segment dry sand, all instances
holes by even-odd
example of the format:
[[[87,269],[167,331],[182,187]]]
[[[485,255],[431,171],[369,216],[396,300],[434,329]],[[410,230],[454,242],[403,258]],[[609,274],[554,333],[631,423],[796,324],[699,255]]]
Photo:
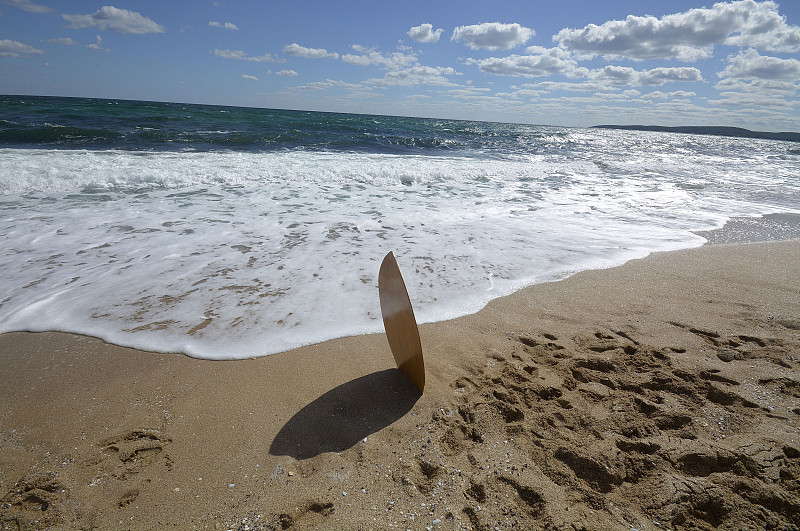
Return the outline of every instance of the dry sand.
[[[478,314],[420,328],[427,366],[427,389],[422,397],[396,369],[383,335],[347,338],[254,360],[219,362],[136,351],[75,335],[14,333],[0,336],[0,519],[3,529],[539,529],[798,529],[800,525],[800,242],[707,247],[655,255],[614,269],[581,273],[561,282],[535,286],[494,302]]]

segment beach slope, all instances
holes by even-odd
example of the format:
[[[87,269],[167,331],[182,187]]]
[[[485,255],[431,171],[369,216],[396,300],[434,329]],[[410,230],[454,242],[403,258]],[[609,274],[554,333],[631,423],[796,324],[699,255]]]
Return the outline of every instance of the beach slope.
[[[234,361],[211,361],[125,349],[86,337],[57,333],[8,333],[0,337],[0,525],[4,529],[510,529],[627,529],[798,528],[800,511],[800,241],[762,244],[724,245],[654,255],[613,269],[584,272],[559,282],[534,286],[493,302],[478,314],[420,327],[428,379],[423,397],[397,370],[383,335],[346,338],[258,359]]]

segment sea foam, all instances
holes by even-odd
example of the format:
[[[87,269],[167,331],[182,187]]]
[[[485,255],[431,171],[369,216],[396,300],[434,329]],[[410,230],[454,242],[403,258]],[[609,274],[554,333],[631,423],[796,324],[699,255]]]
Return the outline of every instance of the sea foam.
[[[562,278],[581,270],[614,266],[652,252],[699,246],[705,241],[690,231],[719,228],[729,217],[795,211],[800,197],[797,158],[775,158],[787,148],[778,142],[649,133],[576,129],[550,142],[547,149],[516,153],[456,153],[436,156],[294,150],[263,152],[193,152],[97,150],[0,149],[0,271],[0,332],[59,330],[93,335],[118,344],[214,359],[242,358],[265,355],[332,338],[383,330],[376,284],[381,259],[394,250],[421,323],[447,319],[479,310],[488,301],[528,285]]]

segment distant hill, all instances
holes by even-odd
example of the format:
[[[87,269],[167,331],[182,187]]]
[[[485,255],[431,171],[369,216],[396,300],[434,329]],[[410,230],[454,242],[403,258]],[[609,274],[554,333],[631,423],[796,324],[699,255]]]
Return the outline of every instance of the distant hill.
[[[651,131],[668,132],[709,135],[733,137],[753,138],[800,142],[800,133],[788,132],[770,132],[752,131],[747,129],[736,127],[712,126],[684,126],[676,127],[633,125],[598,125],[593,128]]]

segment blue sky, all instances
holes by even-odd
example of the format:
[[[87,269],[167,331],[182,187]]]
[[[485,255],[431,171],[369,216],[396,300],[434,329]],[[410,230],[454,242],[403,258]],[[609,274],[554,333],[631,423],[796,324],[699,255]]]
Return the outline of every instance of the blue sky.
[[[800,1],[762,2],[743,0],[704,4],[699,1],[607,1],[587,0],[480,2],[439,0],[390,2],[370,1],[169,1],[107,0],[108,4],[79,0],[0,0],[0,93],[119,98],[329,111],[386,114],[582,126],[604,123],[679,125],[732,125],[761,130],[800,130]]]

